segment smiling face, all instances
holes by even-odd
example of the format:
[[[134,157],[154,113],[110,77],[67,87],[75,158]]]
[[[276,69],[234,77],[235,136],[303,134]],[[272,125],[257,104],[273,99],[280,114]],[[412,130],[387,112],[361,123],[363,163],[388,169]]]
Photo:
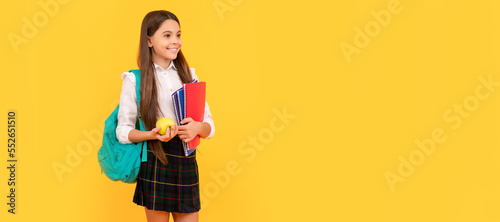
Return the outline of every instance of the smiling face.
[[[152,50],[152,58],[153,62],[161,66],[166,69],[169,65],[171,60],[177,59],[177,55],[182,45],[181,36],[180,26],[176,21],[171,19],[166,19],[160,26],[153,36],[148,36],[148,45]]]

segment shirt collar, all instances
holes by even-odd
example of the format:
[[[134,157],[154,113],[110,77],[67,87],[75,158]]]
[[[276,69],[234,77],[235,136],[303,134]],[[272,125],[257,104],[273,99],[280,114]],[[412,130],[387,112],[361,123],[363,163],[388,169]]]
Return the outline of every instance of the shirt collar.
[[[166,69],[168,70],[172,68],[172,69],[177,70],[174,64],[173,60],[171,60],[169,67]],[[156,71],[157,70],[159,69],[161,71],[165,70],[160,66],[155,63],[153,63]]]

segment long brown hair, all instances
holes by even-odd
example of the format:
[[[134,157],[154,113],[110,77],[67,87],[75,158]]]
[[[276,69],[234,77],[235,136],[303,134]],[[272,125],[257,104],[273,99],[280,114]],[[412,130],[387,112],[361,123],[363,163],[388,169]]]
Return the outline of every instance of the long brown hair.
[[[159,111],[157,84],[159,84],[154,71],[154,64],[152,60],[152,49],[148,45],[148,36],[153,36],[163,22],[168,19],[175,20],[180,25],[178,18],[171,12],[163,10],[151,11],[143,19],[141,27],[139,47],[137,62],[141,75],[141,92],[140,108],[141,118],[145,125],[147,131],[149,131],[156,127],[156,123],[160,109]],[[181,50],[179,50],[177,57],[173,61],[180,78],[183,83],[188,83],[193,79],[187,62]],[[153,153],[163,164],[169,164],[163,150],[162,143],[160,140],[148,140],[147,142]]]

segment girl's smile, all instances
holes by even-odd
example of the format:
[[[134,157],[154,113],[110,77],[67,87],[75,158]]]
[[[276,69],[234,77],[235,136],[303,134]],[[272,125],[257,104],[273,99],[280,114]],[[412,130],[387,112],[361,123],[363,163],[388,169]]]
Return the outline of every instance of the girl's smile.
[[[162,23],[158,29],[152,36],[148,36],[148,45],[152,51],[152,58],[153,62],[163,67],[163,68],[167,68],[172,60],[176,59],[182,45],[180,26],[176,21],[171,19],[167,19]]]

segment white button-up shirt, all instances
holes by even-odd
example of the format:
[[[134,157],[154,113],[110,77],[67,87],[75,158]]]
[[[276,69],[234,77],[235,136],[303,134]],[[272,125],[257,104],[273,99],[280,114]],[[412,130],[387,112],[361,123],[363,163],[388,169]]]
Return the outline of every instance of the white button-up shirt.
[[[120,76],[123,80],[118,115],[118,124],[116,130],[116,134],[119,142],[123,144],[132,143],[128,138],[129,132],[136,127],[135,126],[138,114],[138,106],[136,98],[136,82],[135,75],[131,72],[125,72]],[[156,76],[159,81],[157,83],[158,101],[160,108],[160,112],[157,119],[164,117],[170,117],[175,121],[176,118],[172,101],[171,94],[182,87],[182,81],[178,75],[177,70],[172,61],[166,70],[154,63]],[[204,122],[208,123],[211,128],[211,132],[205,139],[211,138],[214,134],[215,129],[210,110],[207,102],[205,102]],[[190,68],[193,79],[198,79],[194,68]]]

